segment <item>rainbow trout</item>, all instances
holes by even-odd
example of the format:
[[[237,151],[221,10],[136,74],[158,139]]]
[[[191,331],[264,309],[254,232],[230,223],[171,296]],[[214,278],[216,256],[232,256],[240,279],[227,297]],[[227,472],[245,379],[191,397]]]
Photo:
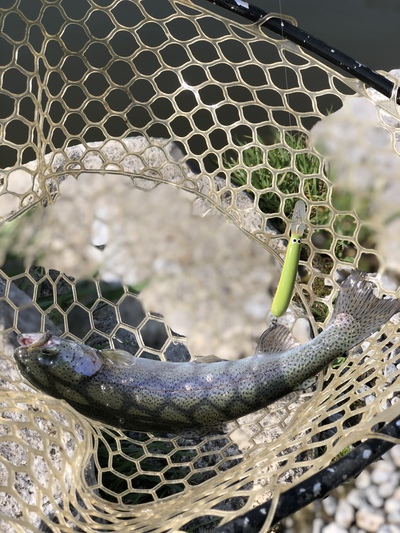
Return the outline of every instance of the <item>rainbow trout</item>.
[[[54,397],[63,399],[84,415],[118,428],[156,432],[173,432],[195,428],[206,428],[240,417],[265,407],[292,391],[319,372],[338,356],[343,354],[366,338],[400,310],[400,301],[392,298],[378,299],[373,292],[373,284],[365,279],[365,274],[354,270],[341,286],[331,321],[320,335],[303,345],[297,345],[286,327],[275,323],[260,336],[255,355],[241,360],[206,363],[176,363],[137,358],[126,352],[118,350],[98,350],[73,341],[42,333],[24,334],[19,336],[20,347],[15,350],[15,358],[21,372],[33,386]]]

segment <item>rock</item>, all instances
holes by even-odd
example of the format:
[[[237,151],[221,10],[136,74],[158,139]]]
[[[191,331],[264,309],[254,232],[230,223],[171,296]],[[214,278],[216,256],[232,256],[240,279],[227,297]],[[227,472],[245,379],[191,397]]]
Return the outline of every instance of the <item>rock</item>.
[[[391,462],[387,461],[379,461],[376,465],[374,469],[371,474],[371,479],[372,483],[379,485],[386,482],[390,480],[395,470],[395,466]]]
[[[397,379],[396,372],[397,374],[397,368],[395,364],[393,363],[389,363],[384,369],[384,376],[387,377],[391,375],[392,374],[394,374],[395,375],[391,378],[387,379],[387,383],[390,384]]]
[[[390,527],[391,526],[387,524],[383,524],[379,529],[377,533],[391,533]]]
[[[341,499],[338,504],[335,519],[337,524],[342,527],[348,531],[348,530],[354,521],[355,511],[352,505],[345,499]]]
[[[337,500],[333,496],[329,496],[322,500],[322,505],[325,512],[328,516],[334,516],[335,513],[337,508]]]
[[[378,487],[378,492],[379,496],[385,500],[391,496],[392,496],[396,487],[396,484],[391,481],[387,481],[389,482],[384,483],[379,486]]]
[[[393,512],[392,512],[387,515],[387,521],[392,524],[400,526],[400,510],[398,510]]]
[[[349,492],[347,496],[347,500],[355,509],[359,509],[365,505],[366,503],[366,499],[364,494],[361,490],[354,489]]]
[[[397,489],[394,495],[394,497],[390,498],[387,499],[384,504],[384,508],[385,512],[389,514],[394,513],[400,512],[400,499],[399,499],[397,494],[399,491],[399,489]]]
[[[384,502],[382,498],[379,495],[377,486],[373,485],[372,485],[367,488],[366,487],[365,493],[368,501],[372,506],[376,508],[380,508],[382,507]]]
[[[323,528],[322,533],[348,533],[348,530],[340,526],[336,523],[334,521]]]
[[[323,533],[323,531],[324,521],[321,519],[323,518],[316,517],[313,522],[312,533]]]
[[[396,525],[392,524],[384,524],[378,531],[377,533],[400,533],[400,527]]]
[[[389,455],[394,464],[397,468],[400,468],[400,445],[396,445],[390,450]]]
[[[364,490],[371,485],[370,472],[369,474],[368,470],[363,470],[355,480],[355,486],[359,489]]]
[[[356,512],[356,523],[358,527],[364,529],[368,533],[376,533],[380,527],[384,524],[385,520],[384,513],[380,510],[367,505],[366,504]]]
[[[388,513],[388,514],[396,512],[400,505],[400,503],[398,499],[396,498],[388,498],[385,502],[384,508],[386,513]]]

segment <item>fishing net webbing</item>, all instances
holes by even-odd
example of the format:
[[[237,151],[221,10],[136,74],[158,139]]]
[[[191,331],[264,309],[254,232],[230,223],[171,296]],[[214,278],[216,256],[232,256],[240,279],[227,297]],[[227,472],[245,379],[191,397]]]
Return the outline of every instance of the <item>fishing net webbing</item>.
[[[200,215],[211,209],[233,224],[224,224],[254,244],[266,263],[271,256],[282,261],[295,200],[305,200],[309,227],[301,257],[301,282],[297,285],[290,316],[308,317],[315,334],[328,323],[337,291],[340,269],[357,266],[377,274],[379,294],[393,294],[399,280],[398,262],[393,259],[398,243],[398,211],[393,190],[398,174],[390,172],[392,182],[385,179],[388,162],[396,169],[399,120],[395,103],[370,91],[356,80],[344,77],[288,41],[267,34],[261,27],[229,19],[206,2],[155,0],[88,0],[74,1],[2,0],[0,7],[0,180],[1,245],[4,263],[0,280],[2,342],[0,408],[0,530],[7,532],[206,531],[235,519],[266,500],[272,502],[263,529],[268,530],[281,494],[335,464],[336,460],[400,416],[398,397],[399,360],[396,318],[349,354],[348,359],[331,364],[312,390],[295,393],[210,435],[154,435],[105,427],[83,418],[65,403],[36,392],[21,378],[13,359],[16,332],[53,330],[96,346],[123,347],[134,354],[173,360],[177,355],[190,358],[184,339],[152,303],[152,312],[132,313],[140,304],[141,294],[134,277],[118,287],[101,279],[97,258],[103,259],[117,239],[119,248],[107,256],[108,268],[118,274],[121,247],[133,258],[151,253],[152,241],[146,234],[147,223],[156,225],[166,254],[170,253],[172,235],[162,233],[169,221],[155,218],[173,193],[187,192]],[[344,157],[329,162],[327,135],[317,136],[318,128],[363,101],[376,121],[371,131],[354,134],[357,146],[372,155],[360,172],[363,157],[355,149],[344,167]],[[80,227],[120,220],[105,247],[86,249],[80,239]],[[130,206],[138,194],[149,198],[147,220],[132,231]],[[188,284],[176,297],[196,301],[214,274],[208,270],[197,286]],[[178,215],[174,235],[181,229],[197,247],[197,231]],[[15,258],[24,254],[37,265],[17,270]],[[75,281],[83,264],[89,264],[94,278]],[[337,143],[351,144],[350,127],[339,133]],[[158,345],[148,341],[154,328],[162,334]],[[229,267],[220,263],[221,279],[229,279]],[[209,233],[210,248],[220,235],[219,229]],[[57,261],[62,255],[70,267],[60,271]],[[311,490],[318,497],[321,486],[317,480]],[[86,195],[89,199],[82,211],[79,202]],[[388,291],[379,280],[393,281]],[[133,247],[137,232],[145,236]],[[191,217],[199,227],[206,219]],[[241,273],[244,287],[250,271]],[[204,331],[204,347],[211,333]],[[151,204],[158,191],[165,191]]]

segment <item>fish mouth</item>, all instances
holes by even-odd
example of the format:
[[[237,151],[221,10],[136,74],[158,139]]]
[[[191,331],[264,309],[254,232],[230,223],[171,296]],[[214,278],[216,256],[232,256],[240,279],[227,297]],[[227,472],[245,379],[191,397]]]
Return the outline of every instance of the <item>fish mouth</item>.
[[[42,348],[49,348],[54,347],[57,343],[55,338],[49,333],[27,333],[25,334],[21,334],[17,336],[17,340],[19,344],[23,347],[27,348],[28,350],[39,347]]]

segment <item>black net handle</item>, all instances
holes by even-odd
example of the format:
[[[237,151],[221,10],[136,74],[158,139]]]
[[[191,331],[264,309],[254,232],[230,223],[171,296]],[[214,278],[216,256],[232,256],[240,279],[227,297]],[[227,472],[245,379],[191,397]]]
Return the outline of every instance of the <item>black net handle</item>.
[[[267,12],[242,0],[205,0],[211,3],[243,17],[297,44],[301,47],[313,53],[317,56],[327,61],[376,90],[386,97],[391,98],[394,90],[397,90],[396,101],[400,105],[400,90],[395,86],[391,80],[373,70],[348,56],[335,48],[316,38],[283,18],[274,17],[270,17]]]
[[[380,459],[382,455],[394,446],[394,442],[378,438],[379,434],[386,435],[399,440],[400,445],[400,415],[378,431],[376,438],[369,439],[335,462],[294,487],[282,493],[279,499],[271,526],[272,527],[285,518],[314,501],[325,497],[335,488],[358,475],[370,464]],[[263,525],[270,510],[271,500],[264,503],[222,526],[215,528],[212,533],[257,533]]]

